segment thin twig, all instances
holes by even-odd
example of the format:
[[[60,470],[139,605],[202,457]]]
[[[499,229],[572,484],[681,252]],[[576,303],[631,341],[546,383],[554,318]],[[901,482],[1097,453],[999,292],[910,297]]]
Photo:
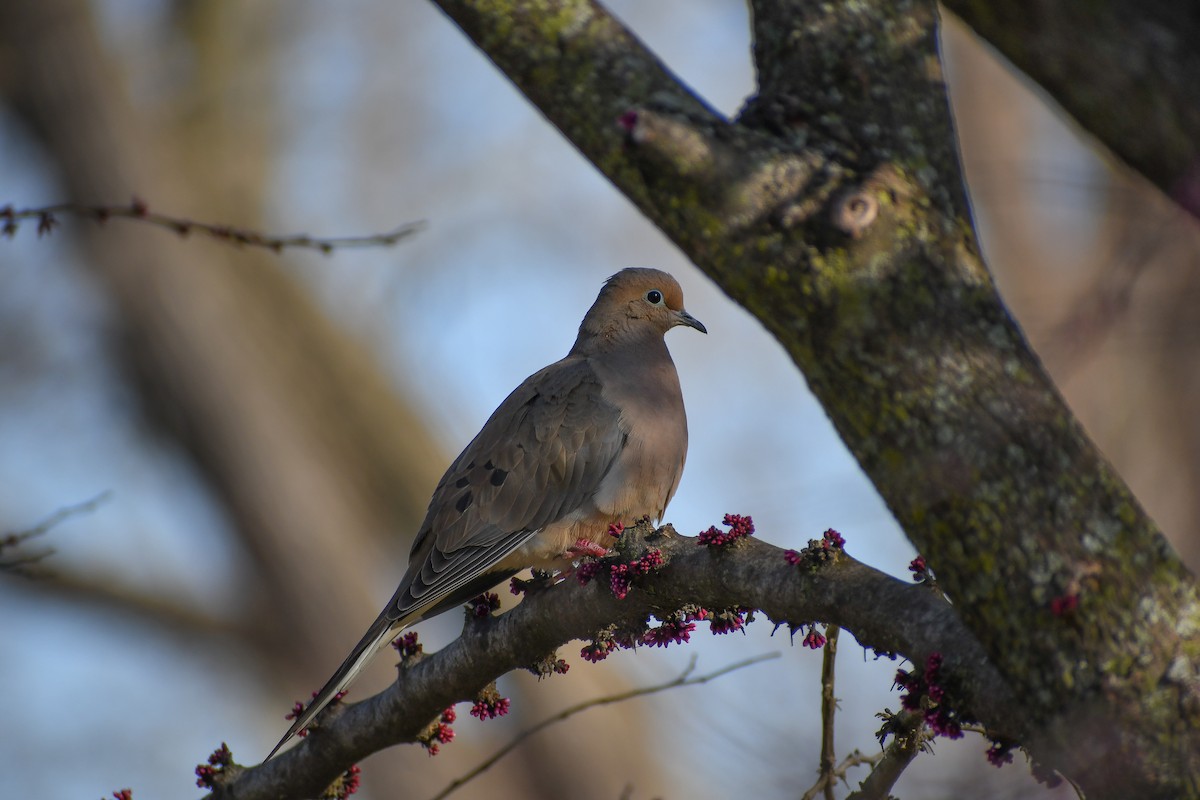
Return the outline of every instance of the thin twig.
[[[873,766],[883,759],[884,752],[867,755],[856,749],[847,756],[830,772],[831,778],[830,785],[835,785],[839,781],[847,782],[846,777],[850,769],[859,766]],[[808,798],[815,798],[817,792],[822,791],[824,786],[824,781],[819,779],[817,783],[803,797]]]
[[[833,772],[836,766],[836,755],[834,739],[834,721],[837,705],[834,689],[835,677],[835,666],[838,636],[840,629],[837,625],[826,625],[826,642],[824,650],[821,678],[822,728],[822,742],[820,762],[820,774],[825,783],[824,788],[825,800],[835,800],[834,792],[835,782]]]
[[[545,719],[520,733],[489,757],[472,769],[454,780],[430,800],[443,800],[458,789],[484,772],[527,739],[552,725],[593,707],[611,704],[679,687],[703,684],[729,673],[761,662],[780,657],[778,651],[760,655],[736,662],[713,672],[694,677],[690,677],[696,666],[696,656],[692,656],[684,670],[676,678],[664,683],[588,700],[567,708]]]
[[[198,221],[151,211],[143,201],[136,198],[125,206],[64,203],[33,208],[15,209],[10,205],[0,208],[0,235],[11,238],[16,234],[21,220],[36,219],[38,236],[47,235],[59,226],[58,215],[68,215],[90,219],[102,224],[113,218],[123,218],[142,222],[166,229],[184,237],[196,231],[217,240],[238,245],[265,248],[277,253],[287,248],[316,250],[328,254],[337,249],[392,246],[416,233],[424,227],[424,222],[407,223],[389,232],[365,235],[321,238],[303,234],[272,236],[254,230]]]
[[[826,640],[822,664],[821,685],[822,738],[818,779],[802,796],[801,800],[814,800],[819,793],[823,793],[826,800],[834,800],[834,790],[838,779],[834,738],[834,720],[837,704],[834,688],[837,641],[840,630],[838,626],[830,624],[826,626]]]
[[[69,517],[92,511],[111,497],[112,492],[107,490],[94,497],[77,504],[61,508],[33,527],[0,536],[0,551],[18,546],[28,540],[43,535]],[[14,557],[7,560],[0,559],[0,571],[24,575],[30,575],[24,568],[55,554],[54,548],[50,547],[38,552]]]

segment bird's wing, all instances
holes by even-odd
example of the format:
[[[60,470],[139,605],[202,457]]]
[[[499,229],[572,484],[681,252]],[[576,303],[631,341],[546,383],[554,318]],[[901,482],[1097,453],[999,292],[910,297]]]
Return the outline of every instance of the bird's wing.
[[[600,378],[587,358],[572,355],[530,376],[498,408],[447,471],[433,494],[427,515],[414,543],[408,570],[388,608],[393,620],[414,620],[434,609],[441,609],[479,593],[479,577],[546,526],[576,511],[593,496],[626,443],[619,409],[604,397]]]
[[[625,444],[618,409],[602,397],[600,378],[584,357],[568,357],[530,376],[499,407],[441,479],[413,547],[409,567],[393,597],[343,663],[300,714],[267,758],[271,758],[290,738],[306,727],[327,704],[356,677],[373,655],[412,622],[470,598],[505,578],[489,569],[543,528],[579,508],[595,492]]]

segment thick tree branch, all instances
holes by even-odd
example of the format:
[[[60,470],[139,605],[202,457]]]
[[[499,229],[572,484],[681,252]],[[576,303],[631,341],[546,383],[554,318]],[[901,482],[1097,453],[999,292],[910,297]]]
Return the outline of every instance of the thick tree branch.
[[[798,625],[817,619],[837,623],[852,633],[863,646],[906,656],[920,664],[933,652],[942,652],[946,668],[962,683],[961,707],[993,728],[1018,739],[1026,727],[1018,705],[950,605],[925,588],[904,583],[842,555],[812,571],[790,564],[780,548],[752,539],[723,551],[697,546],[697,538],[679,536],[668,525],[655,534],[632,528],[633,548],[652,546],[662,551],[667,564],[619,601],[599,579],[581,587],[573,579],[532,595],[507,614],[467,625],[461,637],[445,648],[401,670],[399,680],[387,690],[360,703],[338,705],[301,744],[269,762],[244,771],[235,767],[211,797],[221,800],[315,796],[346,768],[373,752],[398,743],[411,742],[445,707],[474,698],[482,688],[506,672],[524,667],[573,639],[588,638],[607,627],[636,628],[651,614],[668,614],[690,603],[712,608],[757,607],[776,623]]]
[[[827,162],[818,152],[786,150],[753,130],[732,125],[686,87],[650,51],[599,4],[585,0],[557,0],[540,9],[526,3],[441,1],[436,3],[485,52],[551,122],[654,223],[682,246],[732,233],[783,208],[799,219],[809,208],[789,208],[788,198],[811,184],[825,185]],[[693,195],[688,203],[677,203],[678,177]],[[656,169],[642,169],[647,162]]]
[[[667,73],[639,42],[593,3],[440,0],[439,4],[565,135],[703,270],[764,323],[801,369],[838,430],[995,663],[1032,713],[1038,732],[1025,744],[1096,797],[1200,797],[1200,602],[1194,582],[1136,500],[1081,429],[1000,300],[978,251],[958,160],[938,53],[936,5],[929,1],[826,4],[791,1],[752,2],[759,90],[735,123],[718,118]]]

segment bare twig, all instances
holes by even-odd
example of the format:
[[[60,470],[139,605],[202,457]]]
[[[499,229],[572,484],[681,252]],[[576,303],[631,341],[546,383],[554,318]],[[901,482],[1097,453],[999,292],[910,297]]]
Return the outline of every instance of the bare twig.
[[[826,800],[834,800],[836,756],[834,740],[834,721],[837,705],[836,697],[834,693],[835,667],[839,626],[830,624],[826,626],[826,643],[824,651],[821,678],[822,742],[820,762],[820,778],[824,785],[823,789]]]
[[[611,704],[679,687],[703,684],[737,670],[779,657],[778,651],[760,655],[736,662],[713,672],[694,677],[690,677],[695,668],[697,658],[693,655],[685,669],[675,678],[663,683],[588,700],[562,710],[518,734],[491,756],[466,773],[455,779],[430,800],[442,800],[484,772],[525,741],[542,730],[590,708]]]
[[[287,248],[316,250],[327,254],[337,249],[392,246],[416,233],[424,227],[424,222],[407,223],[389,232],[356,236],[319,238],[303,234],[280,236],[270,236],[254,230],[198,221],[151,211],[143,201],[136,198],[124,206],[63,203],[27,209],[15,209],[10,205],[0,208],[0,235],[11,238],[16,234],[20,220],[36,219],[38,236],[47,235],[59,226],[58,215],[69,215],[90,219],[102,224],[113,218],[131,219],[164,228],[185,237],[195,231],[218,240],[238,245],[265,248],[277,253]]]
[[[856,749],[831,771],[830,786],[836,785],[837,781],[846,781],[846,776],[850,769],[859,766],[874,765],[884,758],[884,752],[867,755]],[[808,798],[815,798],[816,794],[824,788],[824,781],[820,780],[803,797]]]
[[[21,543],[42,535],[69,517],[89,512],[105,502],[111,497],[111,491],[106,491],[88,500],[74,505],[63,507],[33,527],[0,536],[0,552],[10,548],[18,547]],[[54,554],[54,548],[48,547],[33,553],[21,554],[5,559],[0,559],[0,572],[9,572],[29,577],[27,567]]]

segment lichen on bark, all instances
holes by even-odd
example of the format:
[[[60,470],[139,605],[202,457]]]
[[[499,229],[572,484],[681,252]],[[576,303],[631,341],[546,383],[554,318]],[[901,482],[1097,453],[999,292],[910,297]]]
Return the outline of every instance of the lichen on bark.
[[[734,299],[755,314],[789,352],[841,435],[1036,723],[1027,743],[1041,760],[1061,768],[1095,797],[1196,797],[1200,791],[1200,669],[1194,655],[1200,635],[1196,585],[1128,489],[1082,431],[996,292],[975,240],[937,48],[937,6],[924,0],[811,3],[798,0],[751,3],[759,90],[734,121],[713,113],[598,6],[584,2],[476,3],[443,1],[442,6],[568,138]],[[532,37],[546,8],[555,8],[557,55],[512,33],[515,25]],[[847,224],[841,205],[849,193],[868,197],[874,213],[867,224]],[[638,137],[638,118],[654,126],[654,136]],[[567,35],[561,19],[579,19]],[[485,34],[495,24],[504,38]]]

